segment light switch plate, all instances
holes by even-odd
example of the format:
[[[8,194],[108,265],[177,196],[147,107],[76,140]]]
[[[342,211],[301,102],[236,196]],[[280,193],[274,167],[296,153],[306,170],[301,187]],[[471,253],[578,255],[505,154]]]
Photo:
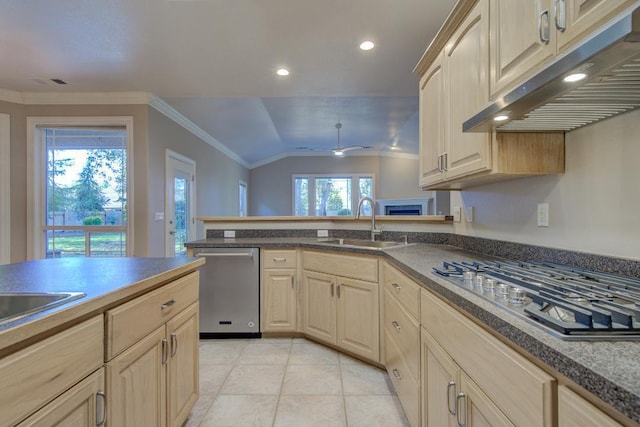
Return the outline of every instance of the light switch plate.
[[[548,203],[539,203],[537,206],[537,226],[540,227],[548,227],[549,225],[549,207]]]
[[[164,212],[155,212],[155,213],[154,217],[155,221],[163,221],[164,219]]]
[[[224,230],[224,238],[235,238],[235,230]]]
[[[319,230],[321,229],[317,230],[317,237],[328,237],[328,230]]]
[[[457,206],[453,208],[453,212],[454,222],[461,222],[461,207],[459,206]]]

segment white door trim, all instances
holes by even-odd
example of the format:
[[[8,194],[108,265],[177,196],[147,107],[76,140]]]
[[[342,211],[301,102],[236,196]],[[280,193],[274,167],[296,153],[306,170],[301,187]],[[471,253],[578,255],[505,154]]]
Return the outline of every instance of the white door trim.
[[[171,229],[169,214],[172,210],[170,206],[171,201],[168,195],[170,191],[168,179],[169,178],[170,162],[171,159],[177,160],[191,166],[193,175],[189,188],[189,203],[190,201],[189,212],[190,216],[188,223],[187,234],[187,241],[195,239],[196,230],[195,223],[196,201],[196,162],[190,158],[167,148],[165,152],[165,236],[164,240],[165,248],[165,256],[170,256],[169,233]],[[173,193],[173,188],[170,192]]]
[[[10,160],[10,114],[0,113],[0,236],[3,236],[0,240],[0,265],[10,263],[11,259],[11,213]]]
[[[43,205],[45,188],[44,183],[46,162],[43,141],[39,128],[50,126],[125,126],[127,143],[127,256],[131,256],[134,252],[134,191],[134,176],[133,172],[134,152],[133,127],[134,121],[132,116],[69,117],[27,117],[27,259],[32,260],[45,258],[45,252],[44,238],[40,228],[44,222],[45,209]]]

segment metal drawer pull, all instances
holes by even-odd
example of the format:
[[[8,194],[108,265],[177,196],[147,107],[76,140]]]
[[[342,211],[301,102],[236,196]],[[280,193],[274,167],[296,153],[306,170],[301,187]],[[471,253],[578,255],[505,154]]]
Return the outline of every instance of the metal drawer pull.
[[[401,286],[396,283],[392,283],[391,285],[395,290],[399,292],[401,290]]]
[[[548,44],[550,40],[550,35],[549,14],[549,10],[545,10],[539,14],[539,36],[541,43]]]
[[[162,365],[164,365],[167,363],[168,355],[168,343],[166,339],[164,337],[161,342],[162,342]]]
[[[96,426],[103,426],[106,422],[107,411],[106,408],[107,403],[105,393],[102,391],[98,391],[96,394]],[[97,417],[101,414],[101,418]]]
[[[175,357],[175,356],[177,352],[178,344],[177,336],[174,332],[170,335],[171,339],[171,357]]]
[[[456,400],[456,406],[457,410],[456,417],[456,421],[459,427],[466,427],[466,395],[463,391],[457,395]],[[461,406],[459,403],[461,399],[463,401]],[[460,418],[463,418],[461,423]],[[463,413],[462,417],[459,416]]]
[[[399,331],[401,329],[399,323],[395,320],[391,322],[391,324],[395,329]]]
[[[173,299],[172,299],[162,304],[161,309],[163,309],[163,310],[170,307],[174,305],[176,301]]]
[[[398,369],[396,368],[395,367],[392,371],[395,378],[400,381],[402,380],[402,378],[400,374]]]
[[[286,262],[287,260],[287,258],[283,257],[274,257],[273,260],[273,262]]]
[[[456,395],[456,382],[451,380],[448,384],[447,389],[447,401],[448,411],[449,411],[451,415],[456,415],[457,411],[457,401],[455,397]],[[454,406],[452,411],[451,407],[451,391],[453,390],[454,402]]]

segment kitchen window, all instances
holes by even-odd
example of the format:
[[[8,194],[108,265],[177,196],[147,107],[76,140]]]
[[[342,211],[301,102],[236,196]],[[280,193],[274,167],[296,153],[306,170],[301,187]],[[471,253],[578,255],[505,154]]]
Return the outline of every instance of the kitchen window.
[[[48,121],[33,126],[34,153],[33,173],[28,174],[34,177],[30,198],[33,202],[29,213],[33,221],[30,233],[29,259],[67,257],[123,257],[130,253],[129,231],[132,205],[129,190],[131,184],[128,175],[130,160],[130,123],[97,125],[94,120],[86,120],[92,125],[75,124],[75,118]]]
[[[373,198],[374,194],[374,174],[317,175],[313,174],[307,175],[293,175],[293,182],[294,216],[350,216],[354,214],[354,210],[361,198],[367,196]],[[365,203],[361,209],[361,215],[371,215],[371,207]]]
[[[243,181],[239,181],[239,216],[243,217],[248,215],[247,214],[247,183]]]

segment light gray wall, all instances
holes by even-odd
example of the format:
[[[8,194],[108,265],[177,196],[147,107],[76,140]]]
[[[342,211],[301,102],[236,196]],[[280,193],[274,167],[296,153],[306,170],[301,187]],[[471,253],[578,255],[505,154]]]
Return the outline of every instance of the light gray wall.
[[[240,179],[249,183],[249,173],[247,169],[186,130],[154,109],[149,108],[149,219],[149,256],[164,256],[164,222],[153,220],[154,212],[163,212],[165,208],[164,188],[165,172],[165,154],[167,148],[191,159],[196,162],[196,216],[237,216],[239,212],[238,185]],[[201,221],[197,221],[197,238],[204,238],[203,225]]]
[[[418,186],[418,160],[393,157],[369,156],[357,156],[340,158],[329,156],[310,156],[288,157],[254,169],[250,170],[251,182],[249,188],[250,199],[249,204],[250,215],[267,216],[292,215],[293,210],[292,191],[292,174],[311,174],[370,173],[376,176],[375,186],[376,198],[421,198],[428,197],[432,194],[421,192]]]
[[[635,111],[566,134],[566,166],[564,174],[522,179],[475,188],[457,193],[452,191],[452,206],[476,206],[476,216],[472,223],[455,224],[455,233],[621,257],[640,260],[640,111]],[[549,227],[536,227],[537,203],[549,203]]]

